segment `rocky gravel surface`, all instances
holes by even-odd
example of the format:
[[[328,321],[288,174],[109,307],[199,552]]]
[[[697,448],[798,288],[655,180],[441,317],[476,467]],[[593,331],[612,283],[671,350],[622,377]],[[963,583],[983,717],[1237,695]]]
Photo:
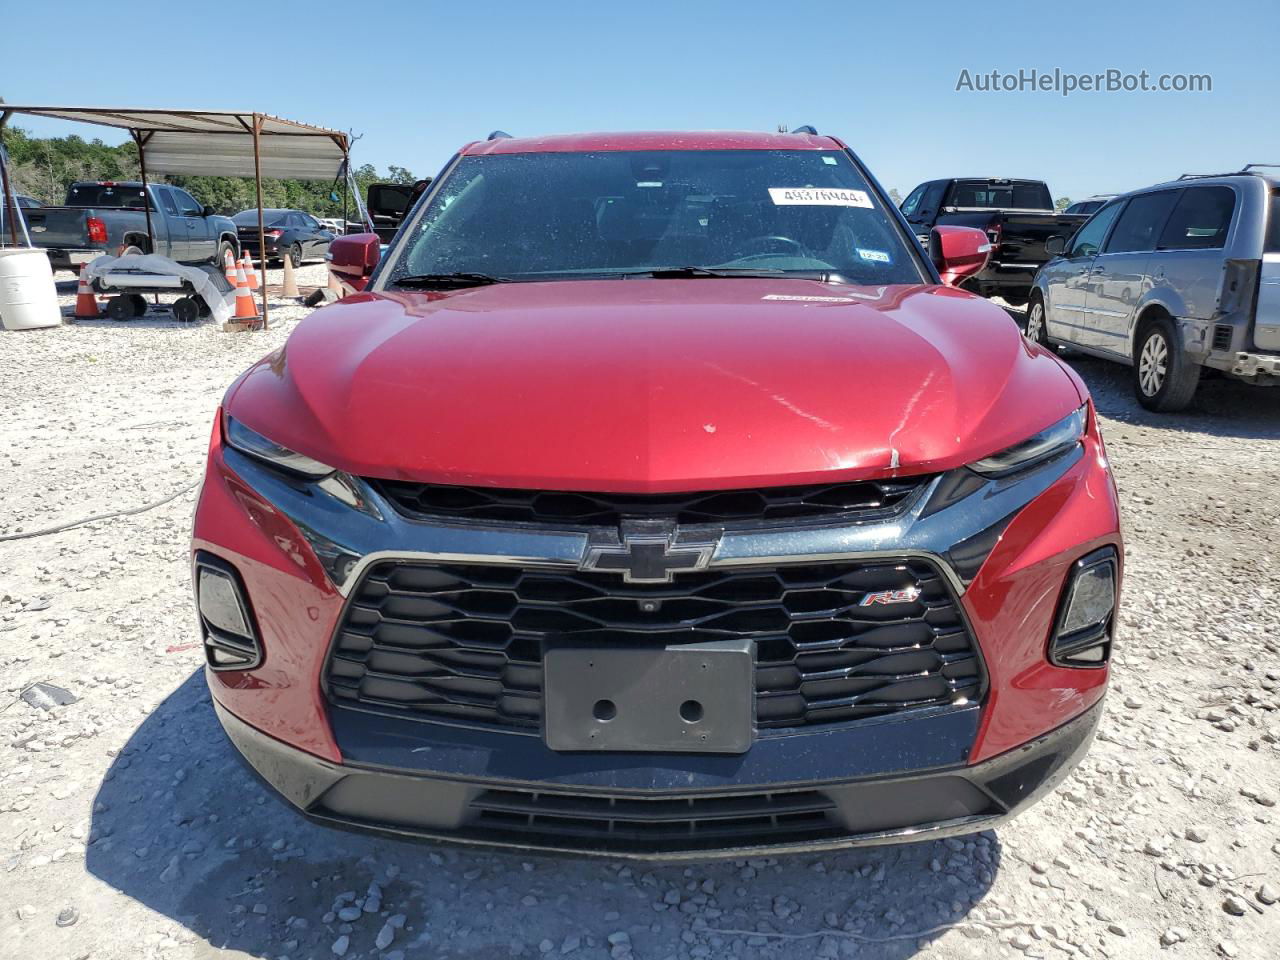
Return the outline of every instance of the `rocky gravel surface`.
[[[1186,415],[1150,416],[1133,403],[1124,368],[1072,358],[1094,392],[1121,490],[1129,547],[1120,645],[1105,717],[1091,755],[1052,796],[998,833],[810,857],[664,866],[536,858],[373,839],[311,827],[265,792],[241,767],[213,717],[202,677],[188,582],[187,539],[194,491],[217,401],[235,374],[282,341],[306,310],[282,305],[267,333],[228,335],[209,322],[186,327],[157,315],[129,324],[96,321],[0,337],[0,538],[178,495],[156,509],[33,538],[0,540],[0,958],[131,960],[222,957],[289,958],[697,958],[1276,957],[1280,951],[1280,561],[1280,394],[1211,381]],[[323,267],[308,267],[301,282],[322,283]]]

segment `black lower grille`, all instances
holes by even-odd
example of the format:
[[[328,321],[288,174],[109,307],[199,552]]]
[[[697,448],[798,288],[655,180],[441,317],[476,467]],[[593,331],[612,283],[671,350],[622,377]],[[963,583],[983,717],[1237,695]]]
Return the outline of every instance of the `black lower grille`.
[[[450,518],[480,521],[572,524],[616,527],[625,519],[657,517],[685,524],[756,522],[890,512],[933,479],[930,475],[902,479],[720,491],[665,494],[625,494],[543,491],[369,480],[400,512],[414,518]]]
[[[834,803],[819,791],[787,791],[723,797],[688,797],[643,799],[488,789],[472,802],[473,818],[469,826],[497,835],[507,834],[532,839],[545,836],[561,847],[588,842],[593,849],[658,847],[689,848],[720,846],[735,840],[753,844],[807,841],[841,833]]]
[[[386,561],[372,566],[354,589],[326,666],[327,689],[333,701],[401,712],[426,719],[447,719],[538,729],[542,714],[542,655],[546,642],[562,639],[609,648],[624,644],[664,645],[747,638],[754,644],[757,726],[767,728],[841,721],[975,700],[982,694],[983,675],[976,647],[949,586],[931,562],[915,558],[892,561],[848,561],[678,573],[671,584],[629,584],[609,573],[483,565]]]

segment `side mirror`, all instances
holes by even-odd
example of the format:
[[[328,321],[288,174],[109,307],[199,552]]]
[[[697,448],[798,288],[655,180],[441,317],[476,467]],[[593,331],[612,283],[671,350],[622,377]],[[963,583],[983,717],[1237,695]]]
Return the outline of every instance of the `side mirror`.
[[[207,218],[211,216],[215,215],[215,211],[210,205],[206,205],[202,207],[202,217]]]
[[[330,244],[327,257],[331,270],[357,289],[361,289],[378,264],[381,254],[380,240],[375,233],[363,233],[337,237]]]
[[[1059,235],[1055,235],[1050,237],[1045,241],[1044,246],[1045,252],[1051,257],[1061,256],[1065,252],[1066,244],[1066,238]]]
[[[965,279],[981,271],[986,267],[992,248],[988,236],[982,231],[973,227],[951,226],[937,226],[932,229],[929,241],[929,252],[930,258],[938,270],[943,283],[949,286],[957,286]]]

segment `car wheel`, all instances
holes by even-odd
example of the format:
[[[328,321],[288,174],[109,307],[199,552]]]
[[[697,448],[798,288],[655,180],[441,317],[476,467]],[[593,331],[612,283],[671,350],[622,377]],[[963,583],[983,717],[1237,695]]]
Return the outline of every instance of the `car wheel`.
[[[1133,370],[1135,394],[1140,404],[1151,411],[1171,412],[1183,409],[1189,404],[1196,390],[1200,377],[1200,367],[1186,356],[1172,322],[1163,317],[1143,326],[1135,344]]]
[[[1045,319],[1045,309],[1041,297],[1036,297],[1031,300],[1028,308],[1025,335],[1028,339],[1044,347],[1049,348]]]
[[[295,243],[289,248],[288,255],[292,267],[296,269],[302,266],[303,258],[303,253],[301,244]]]
[[[229,242],[224,240],[219,243],[216,249],[212,264],[218,268],[222,268],[225,262],[227,252],[231,254],[233,261],[236,260],[235,251],[233,247]]]

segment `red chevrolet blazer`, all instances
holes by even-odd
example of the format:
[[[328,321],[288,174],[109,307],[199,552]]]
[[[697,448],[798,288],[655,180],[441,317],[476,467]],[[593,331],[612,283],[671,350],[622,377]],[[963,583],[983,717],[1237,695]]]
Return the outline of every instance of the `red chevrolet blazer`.
[[[823,849],[980,831],[1020,811],[1059,781],[1088,749],[1108,679],[1123,559],[1115,488],[1087,389],[1056,356],[1025,339],[1005,311],[952,285],[986,265],[987,237],[966,227],[936,227],[926,253],[864,165],[840,140],[805,130],[794,133],[637,133],[489,139],[464,146],[416,204],[382,256],[372,234],[335,240],[332,261],[365,289],[313,314],[228,389],[214,425],[192,542],[194,582],[214,706],[232,742],[268,783],[315,820],[404,836],[624,857],[677,858]]]

